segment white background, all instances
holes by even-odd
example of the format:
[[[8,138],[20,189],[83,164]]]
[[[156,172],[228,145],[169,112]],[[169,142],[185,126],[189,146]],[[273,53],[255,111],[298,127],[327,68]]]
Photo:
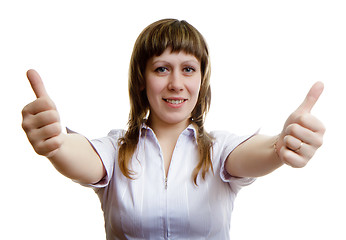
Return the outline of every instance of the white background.
[[[324,145],[306,168],[296,170],[285,166],[270,175],[257,180],[254,184],[243,189],[236,200],[232,221],[231,235],[234,240],[265,239],[345,239],[346,196],[344,175],[346,170],[345,137],[346,23],[346,9],[344,1],[297,0],[283,1],[272,0],[224,1],[151,1],[61,0],[57,1],[39,0],[13,0],[0,2],[0,102],[1,106],[0,171],[1,192],[0,217],[1,222],[0,239],[105,239],[103,217],[98,198],[91,190],[74,183],[59,174],[46,159],[35,154],[21,128],[21,109],[35,98],[25,75],[27,69],[35,68],[44,79],[47,90],[58,107],[64,124],[90,138],[103,137],[113,128],[125,128],[129,109],[127,90],[127,77],[129,60],[135,39],[144,27],[156,20],[169,17],[187,20],[205,36],[210,48],[212,63],[212,103],[206,126],[208,130],[226,130],[240,134],[249,134],[260,128],[262,134],[278,134],[286,118],[301,102],[314,81],[324,81],[325,90],[313,111],[327,126]]]

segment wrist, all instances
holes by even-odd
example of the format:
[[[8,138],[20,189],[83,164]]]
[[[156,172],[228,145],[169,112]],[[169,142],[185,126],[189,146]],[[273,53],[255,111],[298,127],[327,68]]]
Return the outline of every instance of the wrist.
[[[274,154],[276,159],[283,163],[284,163],[281,159],[280,154],[280,150],[282,146],[279,141],[280,141],[280,135],[282,134],[280,134],[276,136],[274,141],[273,148]]]

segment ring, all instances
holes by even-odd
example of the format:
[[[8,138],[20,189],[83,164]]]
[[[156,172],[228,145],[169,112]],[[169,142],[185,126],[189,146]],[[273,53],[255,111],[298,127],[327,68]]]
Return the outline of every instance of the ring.
[[[296,153],[300,151],[302,146],[304,143],[302,141],[300,145],[296,150],[294,150],[295,153],[296,151]]]

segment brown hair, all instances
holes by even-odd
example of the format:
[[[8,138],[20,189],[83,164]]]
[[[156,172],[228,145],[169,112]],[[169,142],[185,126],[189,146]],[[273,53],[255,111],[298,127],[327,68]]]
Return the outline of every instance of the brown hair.
[[[175,52],[183,51],[194,56],[200,61],[201,67],[201,85],[197,103],[191,114],[191,122],[197,126],[197,141],[200,159],[192,174],[194,183],[197,185],[197,175],[201,171],[203,180],[205,179],[206,173],[213,168],[211,158],[212,142],[212,138],[204,129],[204,120],[210,106],[211,97],[210,82],[210,64],[208,48],[203,36],[191,25],[187,22],[174,19],[164,19],[153,23],[144,29],[137,39],[135,43],[130,62],[129,77],[128,83],[130,103],[130,110],[128,124],[128,129],[123,137],[119,139],[119,157],[118,161],[120,169],[125,176],[131,179],[135,172],[129,168],[132,157],[137,147],[141,125],[142,125],[149,111],[149,103],[143,86],[145,86],[145,71],[147,62],[151,57],[160,55],[169,47]]]

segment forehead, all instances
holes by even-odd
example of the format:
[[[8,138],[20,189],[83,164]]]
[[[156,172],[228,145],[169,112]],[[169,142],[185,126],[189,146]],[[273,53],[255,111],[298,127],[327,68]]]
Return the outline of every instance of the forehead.
[[[149,59],[149,62],[153,63],[161,61],[165,61],[184,62],[189,61],[194,62],[200,64],[200,61],[192,54],[187,53],[184,51],[178,51],[172,52],[172,50],[171,48],[167,48],[161,55],[157,56],[153,56],[153,57]]]

